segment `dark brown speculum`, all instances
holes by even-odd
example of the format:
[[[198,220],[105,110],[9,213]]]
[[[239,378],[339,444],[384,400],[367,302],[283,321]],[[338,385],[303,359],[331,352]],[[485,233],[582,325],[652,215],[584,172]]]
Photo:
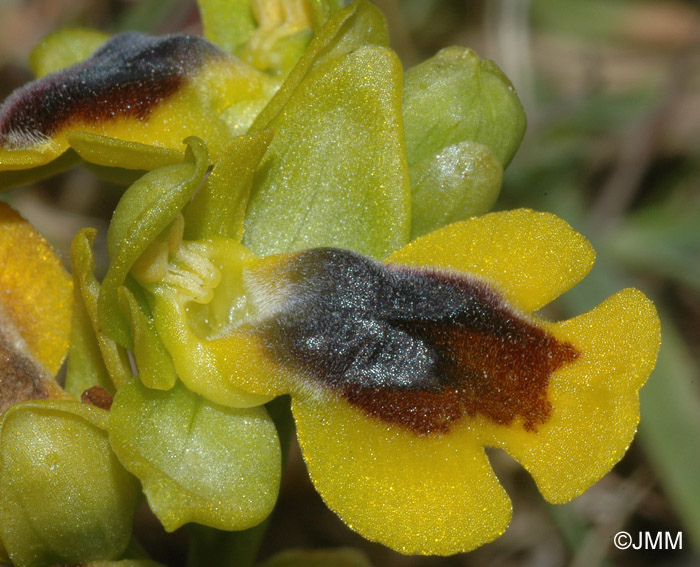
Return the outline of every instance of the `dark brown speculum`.
[[[273,358],[326,387],[336,390],[349,402],[382,421],[399,424],[421,434],[447,431],[458,419],[479,414],[496,423],[507,425],[520,418],[525,429],[533,430],[548,419],[553,408],[546,394],[550,376],[559,368],[577,358],[578,353],[572,345],[561,342],[510,307],[490,285],[468,275],[384,265],[350,251],[325,248],[305,251],[297,255],[290,270],[293,293],[281,311],[261,324],[265,342]]]

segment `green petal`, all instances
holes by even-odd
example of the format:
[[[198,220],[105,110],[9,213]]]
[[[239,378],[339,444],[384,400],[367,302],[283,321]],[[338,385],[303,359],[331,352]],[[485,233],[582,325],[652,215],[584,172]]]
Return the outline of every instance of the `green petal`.
[[[137,379],[120,389],[115,398],[110,415],[110,440],[115,451],[126,468],[139,477],[151,508],[167,530],[171,531],[188,522],[195,522],[225,530],[242,530],[258,524],[270,513],[276,501],[280,476],[280,448],[274,424],[263,407],[244,409],[225,408],[210,402],[191,392],[181,384],[166,392],[147,389]]]
[[[490,148],[504,167],[510,162],[525,132],[526,120],[522,106],[511,83],[492,61],[480,59],[470,48],[452,47],[441,51],[434,57],[412,68],[405,73],[403,106],[408,160],[411,167],[450,145],[467,140],[477,142]]]
[[[503,167],[492,151],[488,147],[474,142],[465,141],[447,147],[423,160],[411,168],[412,206],[413,221],[411,238],[414,239],[448,224],[486,213],[494,204],[498,196],[503,178]]]
[[[131,341],[128,323],[120,310],[118,302],[118,289],[124,282],[131,268],[153,240],[167,228],[201,183],[207,170],[209,161],[204,143],[196,138],[187,138],[188,151],[184,162],[155,170],[146,174],[127,190],[116,208],[107,236],[110,265],[101,288],[98,301],[100,323],[107,334],[120,344],[130,347]]]
[[[162,390],[168,390],[175,385],[177,378],[172,360],[164,346],[155,328],[155,324],[152,318],[144,312],[133,293],[123,286],[119,290],[119,298],[122,309],[128,315],[131,325],[134,347],[133,354],[139,373],[140,379],[147,387]]]
[[[126,351],[105,335],[99,326],[97,305],[99,290],[99,284],[94,275],[95,265],[92,247],[96,234],[96,229],[84,229],[75,236],[71,246],[71,262],[74,286],[75,306],[73,316],[71,334],[71,342],[66,379],[66,390],[77,398],[88,388],[97,385],[113,393],[118,387],[132,376],[130,365]]]
[[[110,449],[106,430],[108,413],[95,407],[70,401],[44,401],[18,404],[4,412],[0,428],[0,535],[14,564],[18,566],[42,566],[117,558],[122,554],[131,538],[133,516],[138,502],[138,482],[124,470]]]
[[[316,66],[294,92],[281,113],[271,122],[276,134],[258,170],[246,219],[245,243],[255,253],[262,256],[319,246],[334,246],[352,249],[379,258],[404,244],[409,238],[409,187],[403,142],[400,104],[401,64],[391,50],[367,45],[345,56],[325,60]]]
[[[108,34],[96,30],[85,28],[70,28],[54,32],[41,41],[34,49],[30,55],[29,62],[30,67],[36,76],[38,78],[71,66],[86,59],[109,38]]]
[[[167,165],[177,164],[183,162],[183,153],[179,151],[169,148],[149,145],[136,142],[118,139],[87,132],[71,132],[66,135],[68,142],[73,150],[86,161],[96,165],[141,170],[150,170]]]
[[[189,240],[201,240],[216,237],[226,237],[241,241],[243,234],[243,224],[255,170],[266,151],[272,136],[272,131],[268,130],[252,135],[233,138],[224,148],[220,156],[212,156],[212,160],[215,164],[213,170],[187,207],[185,214],[185,237]]]

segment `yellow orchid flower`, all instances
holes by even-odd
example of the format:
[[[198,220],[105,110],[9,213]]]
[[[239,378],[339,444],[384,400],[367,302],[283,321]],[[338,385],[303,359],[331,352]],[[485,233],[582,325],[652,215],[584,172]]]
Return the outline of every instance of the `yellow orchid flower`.
[[[68,351],[72,305],[72,281],[49,245],[34,229],[31,225],[5,203],[0,202],[0,310],[0,413],[20,400],[69,397],[56,382],[54,378]]]
[[[107,39],[86,60],[38,79],[15,91],[0,108],[0,162],[4,169],[20,169],[42,165],[58,157],[70,147],[89,160],[102,165],[151,170],[154,164],[178,162],[184,149],[183,139],[192,134],[200,136],[213,148],[221,148],[237,131],[244,132],[274,90],[272,83],[263,73],[237,59],[201,37],[183,34],[157,37],[139,33],[122,33]]]
[[[17,566],[51,565],[59,563],[75,563],[95,558],[116,558],[122,554],[130,540],[134,513],[139,502],[137,482],[119,463],[110,449],[107,430],[109,419],[107,411],[98,407],[100,391],[112,399],[103,389],[88,391],[81,404],[60,387],[54,378],[68,352],[74,299],[72,281],[55,252],[31,225],[5,203],[0,203],[0,353],[0,561],[11,560]]]
[[[259,403],[250,397],[290,394],[300,444],[313,482],[328,505],[356,532],[402,552],[445,555],[471,550],[502,535],[510,520],[511,506],[490,465],[484,447],[503,447],[531,473],[547,501],[559,503],[575,498],[605,474],[621,458],[633,438],[639,418],[638,391],[653,368],[659,344],[659,322],[653,305],[639,290],[622,290],[588,313],[564,322],[550,322],[534,313],[581,280],[593,265],[594,253],[589,243],[557,216],[523,209],[487,215],[450,225],[416,240],[379,262],[346,249],[320,248],[258,259],[236,243],[187,244],[172,273],[150,288],[154,295],[154,321],[182,381],[227,405]],[[202,276],[196,280],[186,275],[185,264]]]

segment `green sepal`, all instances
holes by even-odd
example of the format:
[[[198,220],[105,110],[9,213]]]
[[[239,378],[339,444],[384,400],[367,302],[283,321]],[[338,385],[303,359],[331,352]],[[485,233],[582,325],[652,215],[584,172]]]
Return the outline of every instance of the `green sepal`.
[[[448,146],[464,141],[476,142],[489,147],[505,168],[511,160],[520,143],[526,129],[526,119],[523,108],[511,83],[495,64],[489,60],[479,58],[471,49],[460,47],[449,47],[407,71],[404,77],[403,109],[408,161],[411,167]]]
[[[471,141],[465,141],[447,147],[416,164],[411,170],[412,202],[412,214],[413,218],[411,240],[448,224],[486,213],[495,203],[499,193],[503,177],[503,168],[500,161],[488,147]]]
[[[251,527],[264,520],[271,511],[276,501],[280,478],[280,447],[274,425],[263,406],[245,409],[226,408],[213,403],[193,393],[180,383],[167,392],[148,389],[135,379],[121,388],[115,397],[110,414],[110,442],[124,466],[140,479],[151,508],[168,532],[188,522],[194,522],[224,530],[239,530]]]
[[[134,346],[133,353],[140,378],[145,386],[160,390],[167,390],[173,387],[177,381],[177,377],[172,359],[165,348],[155,328],[155,324],[151,317],[142,310],[141,306],[132,292],[123,285],[119,290],[119,298],[122,311],[127,314],[130,322]]]
[[[111,451],[107,435],[108,413],[96,407],[67,400],[43,400],[16,404],[4,413],[0,422],[0,535],[15,567],[46,567],[58,564],[115,559],[121,556],[130,541],[134,514],[139,501],[139,488],[137,480],[125,470]]]
[[[37,78],[41,77],[74,65],[90,57],[110,36],[106,33],[87,28],[67,28],[52,33],[42,40],[32,51],[29,58],[29,65]]]
[[[251,7],[251,0],[197,0],[203,27],[204,36],[210,41],[229,53],[234,54],[240,46],[246,43],[256,28],[256,24]]]
[[[145,250],[172,222],[200,185],[207,171],[209,163],[205,144],[198,138],[190,137],[185,140],[188,146],[184,161],[178,164],[166,166],[147,173],[127,190],[117,206],[108,231],[107,242],[110,259],[110,265],[101,287],[98,300],[98,310],[99,322],[106,333],[118,343],[128,348],[134,348],[128,322],[120,309],[118,298],[118,289],[124,282],[131,268]]]
[[[371,567],[371,563],[364,553],[358,549],[352,548],[340,548],[336,549],[302,550],[286,550],[271,557],[258,566],[261,567],[327,567],[332,565],[334,567]]]
[[[79,399],[82,392],[93,386],[99,386],[112,393],[123,383],[132,377],[128,355],[124,348],[118,345],[102,332],[98,320],[98,306],[99,284],[95,276],[95,266],[93,245],[97,230],[90,228],[84,228],[74,237],[71,247],[71,263],[74,287],[74,310],[71,334],[71,345],[68,360],[65,389],[71,394]]]
[[[233,138],[224,148],[220,156],[212,156],[213,169],[203,185],[185,209],[185,237],[189,240],[201,240],[216,237],[224,237],[240,240],[243,235],[243,224],[255,170],[267,149],[273,134],[270,129],[252,135]]]
[[[393,50],[375,46],[365,46],[340,57],[324,58],[322,63],[316,64],[287,101],[283,112],[276,116],[270,126],[277,132],[258,169],[246,217],[244,242],[254,253],[261,256],[320,246],[333,246],[351,249],[376,257],[382,257],[406,243],[410,234],[410,187],[403,143],[401,109],[401,65]]]
[[[305,52],[277,92],[257,117],[250,128],[251,133],[269,128],[276,117],[280,114],[305,78],[318,66],[329,59],[341,56],[365,45],[389,46],[389,36],[386,21],[380,10],[364,0],[358,0],[347,7],[334,13],[311,42]]]
[[[168,165],[178,164],[183,161],[183,153],[173,149],[128,141],[87,132],[70,132],[65,136],[72,149],[86,161],[99,166],[123,168],[148,171]]]

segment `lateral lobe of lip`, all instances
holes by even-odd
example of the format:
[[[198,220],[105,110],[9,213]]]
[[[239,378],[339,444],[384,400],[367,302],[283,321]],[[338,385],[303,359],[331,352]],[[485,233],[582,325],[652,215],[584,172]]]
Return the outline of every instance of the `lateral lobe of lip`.
[[[462,274],[387,266],[352,252],[326,248],[300,252],[287,268],[290,286],[284,309],[261,324],[262,336],[273,359],[300,372],[306,378],[340,393],[347,401],[382,421],[399,424],[419,434],[447,431],[459,418],[481,414],[495,423],[508,425],[519,417],[525,429],[534,430],[549,418],[552,407],[546,395],[550,374],[580,355],[572,345],[560,342],[507,305],[488,284]]]
[[[76,65],[38,79],[15,91],[0,108],[0,146],[12,149],[29,147],[50,138],[70,123],[94,124],[120,117],[143,121],[163,101],[171,96],[211,58],[225,56],[216,46],[197,36],[179,34],[157,37],[139,33],[123,33],[115,36],[106,42],[88,59]]]

